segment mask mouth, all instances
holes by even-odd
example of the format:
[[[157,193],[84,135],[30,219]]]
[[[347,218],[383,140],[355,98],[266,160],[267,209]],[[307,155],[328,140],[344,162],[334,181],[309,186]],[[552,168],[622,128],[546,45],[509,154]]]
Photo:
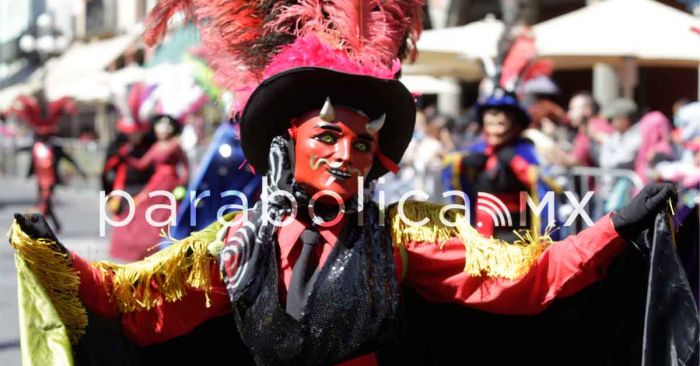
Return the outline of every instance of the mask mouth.
[[[326,169],[332,176],[339,180],[344,180],[352,178],[353,175],[352,172],[339,169],[337,168],[331,167],[327,169]]]

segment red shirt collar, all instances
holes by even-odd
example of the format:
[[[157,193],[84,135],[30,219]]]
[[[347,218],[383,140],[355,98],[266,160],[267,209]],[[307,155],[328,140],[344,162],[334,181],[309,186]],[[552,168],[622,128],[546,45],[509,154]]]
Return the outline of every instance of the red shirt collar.
[[[278,232],[278,241],[280,249],[280,254],[282,258],[287,258],[297,242],[302,232],[311,225],[308,224],[296,218],[287,225],[281,227]],[[331,227],[313,226],[323,238],[325,242],[324,244],[332,246],[337,242],[339,234],[343,227],[344,223],[343,221]]]

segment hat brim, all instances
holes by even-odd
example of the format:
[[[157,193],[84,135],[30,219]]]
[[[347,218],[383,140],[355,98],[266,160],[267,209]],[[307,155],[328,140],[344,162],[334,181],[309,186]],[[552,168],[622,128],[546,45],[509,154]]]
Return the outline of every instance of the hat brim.
[[[531,123],[531,118],[528,112],[521,107],[516,106],[508,104],[482,104],[478,106],[478,122],[483,125],[483,115],[485,111],[491,109],[500,110],[504,111],[511,112],[515,115],[515,122],[523,126],[527,126]]]
[[[335,106],[345,106],[360,110],[373,119],[386,113],[386,120],[379,134],[379,148],[384,155],[398,164],[410,142],[414,130],[416,109],[413,97],[403,84],[397,80],[381,79],[369,76],[344,73],[329,69],[314,67],[301,67],[282,72],[263,81],[251,95],[241,116],[241,146],[248,161],[261,175],[268,171],[268,157],[271,141],[277,136],[286,134],[292,119],[314,109],[320,109],[328,96]],[[367,179],[372,180],[385,174],[388,170],[376,158]]]

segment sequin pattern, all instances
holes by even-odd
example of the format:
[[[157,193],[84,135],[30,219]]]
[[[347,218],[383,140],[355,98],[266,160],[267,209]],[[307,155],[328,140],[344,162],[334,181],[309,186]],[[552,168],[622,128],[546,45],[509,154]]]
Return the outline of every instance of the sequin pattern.
[[[396,279],[392,248],[387,228],[378,224],[378,208],[373,203],[364,208],[365,225],[361,226],[350,220],[320,271],[303,310],[301,320],[297,321],[289,316],[279,298],[277,260],[278,255],[275,243],[254,243],[268,248],[257,251],[261,256],[253,281],[243,293],[238,289],[232,299],[235,315],[242,341],[249,347],[258,364],[274,364],[319,365],[332,364],[376,350],[386,341],[395,338],[401,316],[398,284]]]

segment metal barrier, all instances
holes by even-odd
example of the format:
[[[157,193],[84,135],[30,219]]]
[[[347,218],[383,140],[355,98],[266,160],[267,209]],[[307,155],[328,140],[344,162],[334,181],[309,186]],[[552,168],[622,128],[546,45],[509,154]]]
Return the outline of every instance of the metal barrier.
[[[643,188],[644,184],[639,176],[633,170],[621,169],[609,169],[590,167],[573,167],[568,170],[567,175],[570,176],[576,176],[585,177],[585,176],[597,178],[601,178],[604,176],[609,176],[615,178],[625,178],[630,180],[637,189]]]
[[[563,175],[566,182],[563,188],[566,191],[575,192],[581,200],[587,192],[594,192],[593,196],[587,205],[587,212],[590,217],[594,221],[605,215],[608,211],[612,210],[629,201],[636,192],[643,188],[644,184],[640,177],[634,171],[625,169],[608,169],[592,167],[574,167],[567,170]],[[582,223],[577,223],[577,225],[566,230],[569,234],[580,231],[583,227]],[[568,216],[565,212],[567,208],[566,205],[562,205],[559,216]],[[622,185],[627,185],[626,189],[616,189]]]

